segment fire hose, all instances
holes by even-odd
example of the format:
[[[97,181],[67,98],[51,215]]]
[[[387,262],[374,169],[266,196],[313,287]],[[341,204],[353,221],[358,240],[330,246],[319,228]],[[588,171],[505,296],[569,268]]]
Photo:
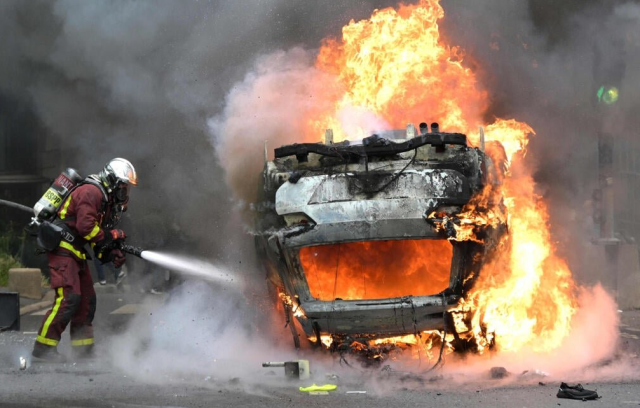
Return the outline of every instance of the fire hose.
[[[114,248],[116,248],[124,252],[144,259],[142,256],[144,249],[134,246],[125,244],[121,241],[116,243]],[[33,214],[33,208],[31,208],[21,204],[5,200],[0,199],[0,205],[2,205],[21,210]]]
[[[33,213],[33,208],[28,207],[17,203],[5,200],[0,199],[0,205],[4,205],[13,208],[25,211],[31,213]]]

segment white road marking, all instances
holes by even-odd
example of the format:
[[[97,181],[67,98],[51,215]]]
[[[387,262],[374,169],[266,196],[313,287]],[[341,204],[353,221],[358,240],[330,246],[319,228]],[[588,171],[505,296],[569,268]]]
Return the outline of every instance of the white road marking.
[[[43,310],[29,314],[32,316],[36,316],[45,315],[48,311],[50,309],[43,309]]]
[[[134,314],[138,313],[143,310],[142,309],[142,305],[140,304],[126,304],[115,310],[110,313],[111,314]]]
[[[621,332],[620,335],[622,337],[632,339],[638,339],[638,336],[632,334]]]
[[[158,304],[154,305],[130,304],[126,304],[109,313],[112,314],[136,314],[136,313],[153,311],[155,309],[159,306]],[[47,313],[48,309],[45,309],[40,311],[29,314],[32,316],[42,316]]]
[[[627,331],[636,332],[640,332],[640,329],[636,328],[628,327],[623,330]]]

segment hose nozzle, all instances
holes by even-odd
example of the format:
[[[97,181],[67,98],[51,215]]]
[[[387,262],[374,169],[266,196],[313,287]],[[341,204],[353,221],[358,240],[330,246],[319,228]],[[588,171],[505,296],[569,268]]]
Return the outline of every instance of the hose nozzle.
[[[128,253],[136,256],[141,258],[141,254],[144,250],[144,249],[130,245],[123,244],[120,246],[120,250],[126,253]]]

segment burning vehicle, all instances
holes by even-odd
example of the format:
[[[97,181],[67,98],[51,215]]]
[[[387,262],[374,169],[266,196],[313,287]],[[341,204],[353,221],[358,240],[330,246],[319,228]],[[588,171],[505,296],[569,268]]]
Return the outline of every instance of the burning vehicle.
[[[301,338],[316,346],[324,345],[333,350],[358,349],[371,352],[369,345],[387,344],[387,340],[401,336],[421,336],[437,332],[442,340],[448,334],[461,350],[470,337],[460,332],[473,313],[459,310],[458,303],[472,287],[484,263],[490,259],[506,229],[506,217],[491,217],[495,222],[474,223],[472,216],[458,217],[463,213],[504,214],[500,187],[505,163],[495,163],[485,151],[484,140],[478,148],[469,146],[465,134],[440,132],[437,123],[423,123],[417,128],[410,124],[405,129],[377,132],[357,143],[346,141],[333,144],[331,130],[327,130],[324,143],[306,143],[281,146],[275,149],[275,159],[265,164],[256,221],[256,248],[266,270],[267,278],[275,299],[282,304],[296,347],[301,347]],[[486,143],[486,149],[501,150],[499,142]],[[485,208],[476,208],[474,202],[482,202]]]

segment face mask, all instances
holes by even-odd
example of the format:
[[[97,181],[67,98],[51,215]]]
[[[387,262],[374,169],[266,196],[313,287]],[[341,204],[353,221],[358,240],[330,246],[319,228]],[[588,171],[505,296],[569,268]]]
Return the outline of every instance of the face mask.
[[[125,206],[129,199],[128,195],[128,191],[129,187],[128,184],[122,183],[120,183],[114,192],[115,202],[119,204],[125,204]]]

